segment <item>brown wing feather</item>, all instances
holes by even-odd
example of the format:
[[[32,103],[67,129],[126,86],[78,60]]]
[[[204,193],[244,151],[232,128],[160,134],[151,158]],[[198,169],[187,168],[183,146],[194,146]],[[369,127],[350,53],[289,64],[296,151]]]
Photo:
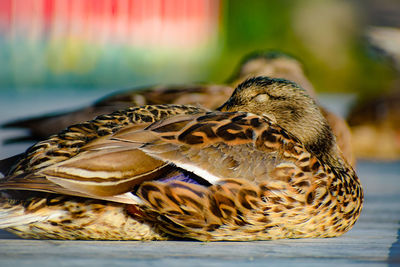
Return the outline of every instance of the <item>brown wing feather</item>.
[[[66,130],[54,135],[48,139],[40,142],[33,146],[25,152],[25,156],[19,161],[15,165],[10,171],[9,175],[17,175],[26,172],[31,172],[71,158],[80,153],[85,146],[96,143],[96,141],[113,133],[125,127],[146,123],[151,123],[173,115],[185,113],[189,114],[203,112],[204,110],[196,107],[179,105],[155,105],[151,106],[147,106],[130,108],[125,110],[119,111],[106,115],[102,115],[91,121],[75,125],[69,126]]]
[[[52,165],[30,174],[25,173],[17,176],[6,177],[0,184],[0,189],[29,190],[39,191],[112,200],[109,197],[123,194],[127,192],[132,191],[135,186],[147,180],[151,180],[164,175],[172,169],[166,163],[148,156],[139,150],[133,149],[131,150],[120,150],[86,151],[69,160],[64,161],[60,163]]]
[[[274,140],[271,148],[266,148],[262,140],[264,135],[278,135],[282,129],[277,126],[272,126],[268,119],[248,113],[239,112],[235,113],[211,112],[213,113],[191,115],[191,117],[184,115],[176,116],[151,125],[143,130],[127,132],[117,132],[112,139],[125,143],[128,148],[130,143],[150,156],[161,160],[173,163],[177,166],[191,171],[212,183],[223,178],[243,178],[251,180],[260,180],[268,178],[268,171],[272,169],[275,164],[280,161],[280,155],[283,151],[278,139]],[[301,143],[296,145],[301,147]]]
[[[105,199],[131,191],[137,184],[157,178],[170,170],[166,163],[147,155],[133,146],[126,148],[126,144],[110,139],[113,133],[125,127],[136,130],[145,128],[152,122],[173,115],[181,113],[195,113],[203,110],[188,106],[165,105],[146,106],[113,113],[109,115],[103,115],[92,121],[70,127],[65,131],[37,144],[28,150],[25,155],[16,165],[7,177],[0,182],[0,189],[32,190],[91,197]]]

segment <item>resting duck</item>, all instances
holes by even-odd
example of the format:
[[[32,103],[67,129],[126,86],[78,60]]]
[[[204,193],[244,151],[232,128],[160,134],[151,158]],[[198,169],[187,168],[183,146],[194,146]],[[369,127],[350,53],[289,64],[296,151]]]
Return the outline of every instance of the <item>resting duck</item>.
[[[327,237],[339,236],[349,230],[359,217],[363,202],[362,187],[352,167],[344,160],[329,126],[312,98],[300,87],[287,80],[258,77],[246,80],[237,87],[230,98],[216,111],[211,112],[198,107],[179,105],[151,105],[131,108],[98,117],[91,121],[73,126],[31,147],[1,182],[0,227],[25,238],[54,239],[139,240],[192,239],[206,241],[229,240],[264,240],[284,238]]]

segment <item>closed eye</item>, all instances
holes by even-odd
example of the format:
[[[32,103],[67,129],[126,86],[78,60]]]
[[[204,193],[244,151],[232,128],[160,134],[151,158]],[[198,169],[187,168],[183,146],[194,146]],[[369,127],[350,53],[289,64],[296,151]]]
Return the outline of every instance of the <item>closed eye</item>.
[[[267,94],[260,94],[258,95],[253,98],[256,102],[263,103],[267,101],[268,101],[269,97]]]

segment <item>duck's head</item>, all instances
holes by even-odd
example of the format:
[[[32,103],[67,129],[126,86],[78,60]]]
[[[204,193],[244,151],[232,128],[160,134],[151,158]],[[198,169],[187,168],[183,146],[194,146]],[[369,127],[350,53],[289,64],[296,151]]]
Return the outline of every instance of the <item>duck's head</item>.
[[[276,123],[295,136],[312,152],[317,156],[336,152],[336,147],[335,138],[328,123],[321,113],[319,108],[311,97],[306,92],[306,91],[293,82],[287,80],[264,77],[256,77],[248,79],[240,84],[234,91],[229,100],[218,109],[222,111],[243,111],[265,116],[269,118]]]

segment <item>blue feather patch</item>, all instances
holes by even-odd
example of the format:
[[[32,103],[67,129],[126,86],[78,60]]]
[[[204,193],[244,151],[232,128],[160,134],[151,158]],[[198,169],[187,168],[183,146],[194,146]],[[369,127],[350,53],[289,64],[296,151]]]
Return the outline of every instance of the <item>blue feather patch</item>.
[[[177,181],[187,182],[188,183],[200,185],[200,183],[196,180],[190,177],[191,175],[188,173],[180,173],[174,176],[169,177],[160,179],[160,181],[164,182]],[[193,176],[195,176],[194,174]]]

